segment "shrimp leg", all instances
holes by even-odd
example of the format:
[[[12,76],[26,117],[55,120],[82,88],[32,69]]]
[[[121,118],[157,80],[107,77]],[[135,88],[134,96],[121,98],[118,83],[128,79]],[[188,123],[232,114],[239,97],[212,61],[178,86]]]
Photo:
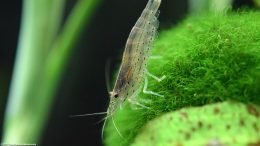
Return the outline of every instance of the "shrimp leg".
[[[147,89],[148,85],[148,79],[149,78],[145,77],[145,81],[143,91],[144,94],[149,94],[161,97],[165,97],[162,95],[152,91],[148,91]]]
[[[167,77],[164,75],[162,77],[158,77],[154,75],[151,73],[146,69],[146,74],[159,82],[160,82],[164,79]]]

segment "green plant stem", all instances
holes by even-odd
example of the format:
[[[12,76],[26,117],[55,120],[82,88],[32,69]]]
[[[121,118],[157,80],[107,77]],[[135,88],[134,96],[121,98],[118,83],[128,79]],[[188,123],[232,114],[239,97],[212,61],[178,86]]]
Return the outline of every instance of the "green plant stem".
[[[229,9],[232,8],[232,4],[233,0],[189,0],[189,10],[191,14],[199,14],[206,11],[216,12],[219,13],[224,12]]]
[[[210,5],[210,7],[209,5],[211,11],[216,12],[221,12],[219,13],[227,11],[228,9],[232,8],[232,4],[233,0],[211,0]]]
[[[20,33],[15,66],[11,85],[5,117],[4,125],[3,142],[6,143],[34,142],[38,134],[37,134],[31,130],[30,125],[34,122],[33,119],[36,113],[33,112],[35,107],[34,108],[35,99],[38,98],[34,96],[36,91],[39,79],[42,66],[44,59],[48,53],[48,48],[56,36],[60,25],[61,17],[64,5],[64,1],[40,0],[23,0],[23,9],[21,29]],[[52,18],[55,17],[56,19]]]
[[[99,2],[99,0],[79,0],[69,16],[60,34],[57,37],[57,33],[59,28],[65,1],[63,0],[24,0],[23,9],[22,24],[14,72],[10,90],[7,108],[5,115],[3,139],[2,142],[15,144],[24,143],[37,143],[44,128],[48,113],[52,105],[54,92],[66,64],[69,58],[69,55],[81,31],[90,17],[92,12]]]
[[[210,1],[208,0],[189,0],[189,9],[190,13],[194,14],[195,13],[200,13],[204,11],[209,9],[209,6],[208,8]]]

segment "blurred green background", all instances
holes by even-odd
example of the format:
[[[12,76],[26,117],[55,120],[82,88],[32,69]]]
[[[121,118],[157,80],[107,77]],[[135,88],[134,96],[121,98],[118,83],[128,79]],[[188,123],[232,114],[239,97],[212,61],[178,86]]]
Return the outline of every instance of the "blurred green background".
[[[53,89],[53,93],[49,98],[45,97],[38,99],[33,98],[25,103],[30,111],[34,112],[34,106],[39,107],[34,101],[50,100],[50,104],[46,113],[43,129],[39,134],[39,140],[36,145],[63,145],[102,145],[100,131],[102,124],[97,122],[103,117],[99,116],[76,118],[69,118],[70,115],[99,112],[105,111],[109,99],[106,88],[105,81],[105,65],[107,60],[111,60],[111,72],[109,73],[112,77],[113,70],[117,67],[121,60],[121,56],[125,43],[130,31],[143,9],[147,2],[146,0],[108,0],[110,1],[100,0],[101,2],[92,7],[86,22],[81,24],[79,15],[75,16],[76,20],[71,22],[80,22],[81,27],[71,23],[71,26],[78,27],[75,37],[69,33],[66,36],[72,36],[71,40],[67,38],[61,44],[67,44],[70,51],[65,55],[64,68],[58,76],[57,83],[57,88]],[[21,26],[23,2],[19,0],[14,1],[2,1],[0,7],[1,22],[0,25],[1,35],[0,52],[0,109],[1,139],[3,138],[4,118],[4,113],[7,107],[8,98],[10,89],[15,60],[17,53],[18,40]],[[71,16],[71,12],[75,12],[74,7],[78,1],[70,0],[56,0],[57,4],[52,10],[48,5],[43,5],[33,11],[41,13],[46,12],[46,19],[50,18],[47,23],[55,22],[53,29],[50,29],[52,36],[40,36],[48,29],[44,27],[39,28],[43,32],[34,32],[41,37],[49,38],[49,41],[43,40],[31,40],[31,43],[46,41],[46,48],[52,48],[50,44],[54,44],[59,41],[58,37],[63,31],[63,27]],[[181,0],[177,1],[167,0],[162,0],[162,4],[160,8],[161,13],[159,18],[160,22],[160,26],[159,30],[166,29],[180,21],[191,13],[198,13],[203,10],[209,9],[208,3],[203,0]],[[244,7],[256,8],[253,0],[235,0],[232,5],[235,10]],[[36,80],[31,89],[32,91],[37,90],[41,91],[47,83],[36,73]],[[20,117],[26,119],[29,114],[20,110]],[[31,122],[34,117],[41,116],[41,113],[32,116],[27,122]],[[48,62],[53,65],[52,60],[43,60],[42,63]],[[36,63],[36,67],[41,69],[45,67]],[[60,53],[53,54],[58,55],[52,58],[59,58]],[[52,11],[57,11],[56,15],[52,15]],[[27,127],[29,132],[33,128],[34,127]],[[42,56],[42,52],[35,53]],[[40,73],[48,77],[48,73],[46,75],[40,71]],[[37,55],[31,55],[38,59]],[[19,127],[20,121],[16,121]],[[38,95],[45,95],[39,92]],[[69,32],[73,32],[73,27]],[[75,42],[69,45],[71,41]],[[46,8],[40,11],[45,6]],[[25,32],[24,36],[28,35]],[[55,82],[53,87],[56,87]],[[25,138],[27,133],[24,133]]]

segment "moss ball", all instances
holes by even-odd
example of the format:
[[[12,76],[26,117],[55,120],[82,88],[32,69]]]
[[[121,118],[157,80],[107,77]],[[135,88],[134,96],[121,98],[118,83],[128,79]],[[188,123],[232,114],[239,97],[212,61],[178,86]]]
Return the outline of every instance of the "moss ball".
[[[200,107],[184,108],[177,111],[164,114],[150,121],[144,126],[135,139],[131,146],[200,146],[252,146],[260,144],[260,108],[253,105],[246,105],[242,103],[227,101],[219,103],[207,105]]]
[[[140,93],[135,99],[140,103],[150,108],[149,109],[143,108],[133,105],[129,102],[125,102],[123,108],[116,113],[113,117],[117,128],[123,136],[123,138],[119,136],[113,124],[110,119],[105,129],[105,137],[104,142],[106,146],[127,146],[131,144],[147,122],[165,113],[174,111],[189,107],[198,107],[219,102],[223,102],[229,100],[235,101],[247,105],[252,103],[260,107],[260,12],[245,11],[243,12],[230,12],[226,14],[208,14],[197,16],[191,16],[173,28],[160,32],[159,37],[155,42],[151,56],[148,63],[148,70],[153,74],[159,77],[165,75],[166,77],[163,81],[159,82],[149,77],[148,89],[165,96],[161,97]]]

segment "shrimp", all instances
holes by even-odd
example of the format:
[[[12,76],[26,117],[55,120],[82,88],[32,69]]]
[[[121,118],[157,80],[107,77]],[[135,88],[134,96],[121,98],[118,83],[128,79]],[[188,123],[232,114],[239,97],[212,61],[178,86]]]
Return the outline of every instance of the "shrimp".
[[[144,83],[143,93],[150,94],[163,97],[163,96],[157,93],[151,91],[147,91],[148,81],[146,75],[150,76],[158,81],[164,80],[165,76],[159,78],[155,76],[148,72],[146,68],[147,64],[147,60],[150,54],[151,50],[152,44],[157,34],[157,30],[160,22],[156,18],[160,15],[158,10],[161,2],[161,0],[149,0],[146,6],[141,15],[132,29],[127,40],[125,48],[123,55],[122,61],[113,90],[109,92],[110,96],[110,100],[109,105],[107,112],[94,113],[90,114],[76,115],[77,116],[87,116],[91,115],[108,114],[104,119],[104,123],[102,129],[102,138],[103,140],[104,129],[108,118],[112,117],[112,121],[115,128],[120,136],[123,137],[119,131],[114,121],[113,116],[118,108],[123,106],[122,105],[127,98],[129,102],[137,105],[147,108],[147,107],[134,100],[133,100],[138,94],[142,88],[142,84]]]
[[[107,117],[112,117],[113,125],[116,127],[113,119],[113,115],[114,115],[119,106],[121,107],[124,101],[127,99],[131,102],[140,106],[145,107],[141,104],[134,100],[133,100],[141,90],[142,85],[144,81],[144,87],[143,92],[149,94],[157,95],[158,96],[163,96],[159,94],[151,91],[146,91],[148,82],[146,75],[148,75],[160,81],[166,77],[159,78],[155,76],[148,72],[146,68],[147,64],[147,60],[150,54],[151,50],[152,44],[157,34],[157,29],[159,25],[159,21],[157,19],[159,13],[158,9],[162,0],[149,0],[146,6],[141,15],[132,29],[126,43],[122,61],[116,81],[113,90],[109,92],[110,96],[110,101],[109,106],[107,112]],[[118,130],[117,128],[118,133],[121,135]],[[106,119],[103,126],[104,127]]]

